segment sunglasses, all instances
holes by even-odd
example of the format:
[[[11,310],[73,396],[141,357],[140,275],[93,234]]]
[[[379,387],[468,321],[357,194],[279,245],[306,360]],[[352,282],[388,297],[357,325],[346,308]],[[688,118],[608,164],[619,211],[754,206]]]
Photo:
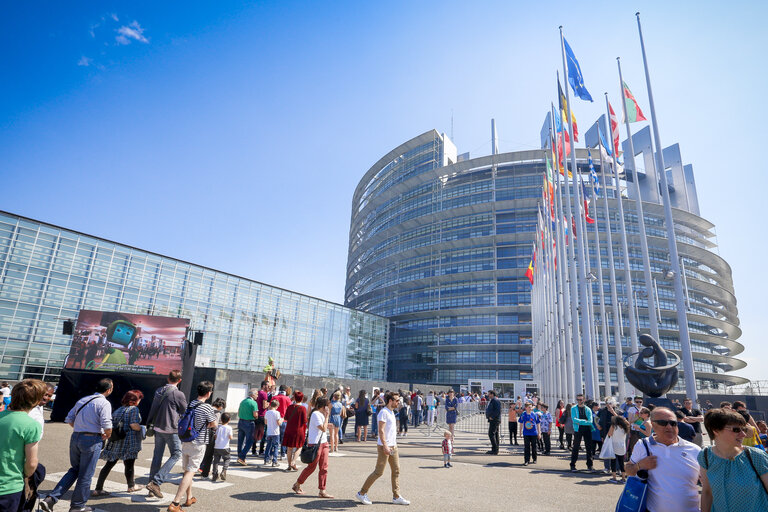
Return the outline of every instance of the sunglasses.
[[[745,435],[749,433],[749,429],[745,427],[726,427],[725,431],[726,430],[729,430],[736,434],[742,433],[745,434]]]
[[[653,423],[655,423],[663,427],[669,426],[676,427],[678,426],[678,422],[674,420],[653,420]]]

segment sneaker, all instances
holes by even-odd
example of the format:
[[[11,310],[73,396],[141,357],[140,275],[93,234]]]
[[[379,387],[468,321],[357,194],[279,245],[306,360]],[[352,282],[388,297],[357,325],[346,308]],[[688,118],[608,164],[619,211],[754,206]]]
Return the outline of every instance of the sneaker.
[[[46,498],[40,501],[39,504],[39,508],[45,512],[52,512],[55,504],[53,498],[47,497]]]
[[[451,462],[450,462],[447,464],[449,468],[452,468],[453,466]]]
[[[531,463],[533,464],[536,464],[537,462],[537,460],[535,459],[534,460],[533,459]]]
[[[161,499],[163,498],[163,494],[159,486],[154,482],[151,482],[146,485],[146,489],[150,492],[151,495],[157,498]]]
[[[529,465],[529,462],[523,462],[525,463],[522,465],[527,466]]]
[[[223,470],[220,475],[220,479],[221,481],[225,481],[226,479],[227,470]]]
[[[372,501],[368,498],[367,494],[361,494],[358,492],[355,497],[356,497],[357,501],[365,505],[372,505]]]
[[[278,466],[278,462],[277,461],[273,461],[271,465],[273,466],[271,467],[276,467]]]
[[[242,459],[238,459],[236,463],[242,466],[247,466],[247,463]]]
[[[211,477],[211,481],[215,483],[218,478],[218,474],[214,473],[213,473]]]
[[[93,512],[94,510],[92,507],[88,506],[85,506],[81,507],[71,507],[68,512]]]
[[[392,503],[394,504],[401,505],[410,505],[410,501],[407,500],[401,496],[400,497],[393,499]]]

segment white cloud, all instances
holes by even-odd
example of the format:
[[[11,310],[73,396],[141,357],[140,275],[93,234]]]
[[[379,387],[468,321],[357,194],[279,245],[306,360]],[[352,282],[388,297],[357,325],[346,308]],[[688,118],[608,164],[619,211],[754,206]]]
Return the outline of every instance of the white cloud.
[[[110,14],[110,15],[113,20],[117,22],[119,21],[118,15],[114,13]]]
[[[143,34],[144,30],[137,21],[134,21],[128,25],[125,25],[117,29],[118,35],[114,38],[118,44],[125,45],[131,44],[132,40],[144,43],[149,43],[149,41]]]
[[[77,64],[79,66],[88,67],[93,63],[93,59],[89,58],[85,56],[81,56],[81,57]]]

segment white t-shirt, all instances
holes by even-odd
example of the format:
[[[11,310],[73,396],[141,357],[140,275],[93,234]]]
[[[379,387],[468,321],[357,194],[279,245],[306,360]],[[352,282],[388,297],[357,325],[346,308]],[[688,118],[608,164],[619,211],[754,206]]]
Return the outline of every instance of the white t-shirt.
[[[29,416],[39,422],[42,428],[41,433],[41,439],[44,432],[44,419],[43,406],[39,405],[30,410],[28,413]]]
[[[627,435],[625,431],[619,427],[614,426],[613,433],[611,437],[612,443],[613,448],[616,455],[625,455],[627,450],[626,443],[626,437]]]
[[[216,432],[216,438],[214,446],[215,449],[223,449],[230,450],[230,441],[233,436],[233,432],[232,427],[228,425],[218,425]]]
[[[268,409],[265,414],[265,419],[267,427],[266,430],[266,436],[280,436],[280,431],[279,420],[281,417],[279,412],[275,409]]]
[[[2,394],[3,398],[10,397],[11,393],[11,388],[6,386],[7,387],[4,387],[0,388],[0,392],[2,392]]]
[[[647,508],[655,512],[696,512],[700,510],[699,490],[697,484],[700,469],[697,459],[700,448],[694,444],[679,438],[677,443],[667,446],[657,442],[651,437],[646,440],[651,455],[657,456],[657,467],[648,471],[648,493]],[[635,464],[648,455],[641,439],[634,447],[630,461]]]
[[[384,433],[388,446],[392,447],[396,446],[396,420],[393,412],[388,407],[384,407],[378,414],[377,419],[378,422],[384,422],[383,430],[379,424],[380,430]],[[380,435],[377,442],[378,445],[383,446]]]
[[[308,444],[320,444],[327,443],[327,433],[317,428],[325,423],[325,415],[319,411],[314,411],[311,415],[308,431]]]

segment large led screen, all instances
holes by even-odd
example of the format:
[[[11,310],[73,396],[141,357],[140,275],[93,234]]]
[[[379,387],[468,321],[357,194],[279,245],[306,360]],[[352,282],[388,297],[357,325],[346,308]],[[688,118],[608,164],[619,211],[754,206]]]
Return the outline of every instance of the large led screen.
[[[189,319],[86,310],[81,310],[75,328],[70,352],[65,361],[65,368],[116,372],[114,371],[166,375],[172,370],[182,370],[183,343],[186,338],[189,325]]]

